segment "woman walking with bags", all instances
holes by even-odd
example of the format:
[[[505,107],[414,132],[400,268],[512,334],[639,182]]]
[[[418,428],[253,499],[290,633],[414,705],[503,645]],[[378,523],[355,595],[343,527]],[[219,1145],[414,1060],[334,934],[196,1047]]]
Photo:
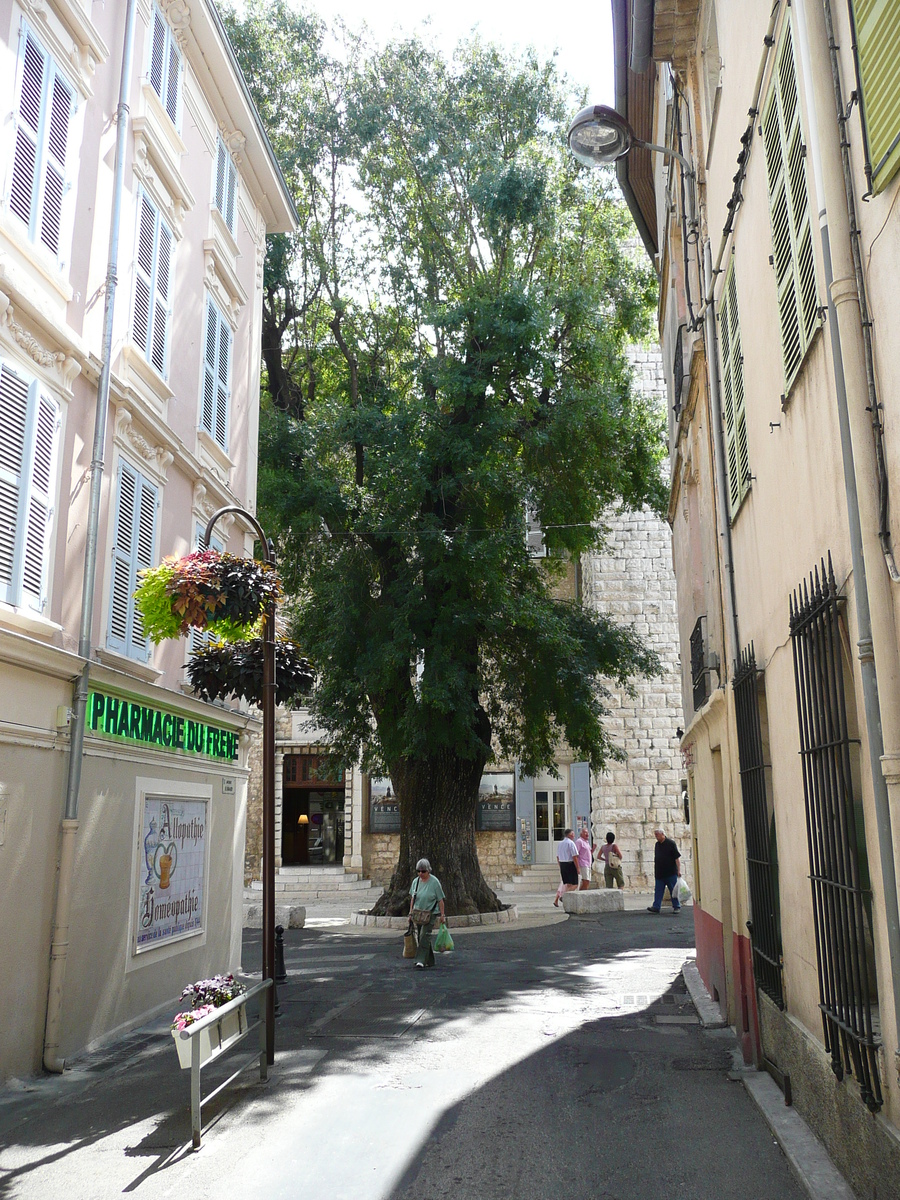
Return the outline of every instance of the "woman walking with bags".
[[[409,890],[411,898],[410,909],[410,919],[414,926],[418,944],[415,967],[421,969],[434,967],[435,959],[431,937],[432,931],[438,912],[441,924],[445,923],[444,902],[444,894],[439,880],[431,872],[430,862],[423,857],[416,863],[416,878]]]

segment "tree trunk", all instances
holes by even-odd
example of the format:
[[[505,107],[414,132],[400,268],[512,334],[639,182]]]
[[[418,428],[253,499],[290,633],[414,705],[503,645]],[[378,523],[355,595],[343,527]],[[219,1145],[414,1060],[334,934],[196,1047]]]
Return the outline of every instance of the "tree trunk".
[[[415,876],[415,863],[426,857],[445,894],[446,915],[459,915],[498,911],[503,905],[484,880],[477,855],[475,840],[475,817],[479,785],[486,759],[462,759],[451,750],[445,749],[433,755],[419,759],[402,759],[391,764],[391,777],[400,806],[401,830],[398,862],[389,885],[372,910],[377,915],[403,915],[409,910],[409,887]]]

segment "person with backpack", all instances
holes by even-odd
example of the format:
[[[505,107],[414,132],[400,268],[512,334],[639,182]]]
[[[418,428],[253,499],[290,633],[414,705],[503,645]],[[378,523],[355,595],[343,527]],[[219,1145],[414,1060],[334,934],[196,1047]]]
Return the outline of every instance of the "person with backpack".
[[[606,843],[599,851],[597,856],[598,860],[602,860],[604,865],[604,878],[606,888],[612,888],[615,881],[620,889],[625,888],[622,867],[623,856],[616,842],[614,833],[606,832]]]

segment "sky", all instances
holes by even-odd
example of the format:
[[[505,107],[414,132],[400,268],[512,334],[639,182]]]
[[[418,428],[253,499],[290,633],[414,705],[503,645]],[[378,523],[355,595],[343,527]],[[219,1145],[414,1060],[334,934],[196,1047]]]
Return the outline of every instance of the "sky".
[[[426,0],[305,0],[303,7],[315,10],[327,21],[339,15],[353,28],[366,23],[380,44],[399,34],[419,31],[426,19],[436,43],[447,53],[476,26],[483,39],[496,42],[509,49],[533,46],[543,58],[558,52],[558,64],[578,88],[588,88],[588,102],[614,105],[614,93],[611,8],[605,0],[557,8],[551,3],[528,0],[443,0],[442,4]]]

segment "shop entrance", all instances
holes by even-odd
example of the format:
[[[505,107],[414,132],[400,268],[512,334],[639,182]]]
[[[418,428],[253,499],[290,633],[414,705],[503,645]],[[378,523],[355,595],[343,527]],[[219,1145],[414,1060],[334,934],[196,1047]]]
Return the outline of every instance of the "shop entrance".
[[[282,809],[282,864],[287,865],[340,865],[344,855],[344,792],[343,773],[337,778],[329,778],[322,766],[323,758],[315,755],[284,756],[284,769]]]
[[[569,823],[566,791],[547,787],[536,786],[534,791],[535,813],[534,819],[535,839],[535,864],[555,864],[559,843],[563,840],[564,832]]]

